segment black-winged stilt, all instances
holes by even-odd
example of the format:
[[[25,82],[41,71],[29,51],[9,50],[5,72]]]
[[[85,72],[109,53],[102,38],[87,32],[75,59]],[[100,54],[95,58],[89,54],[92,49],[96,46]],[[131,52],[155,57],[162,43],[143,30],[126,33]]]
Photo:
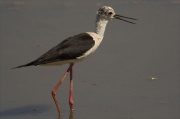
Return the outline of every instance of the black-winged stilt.
[[[29,66],[35,66],[39,65],[44,66],[61,65],[66,64],[70,64],[70,66],[57,84],[52,91],[52,96],[53,98],[58,111],[59,115],[61,115],[60,107],[59,106],[56,97],[56,92],[58,88],[61,84],[69,72],[70,72],[70,86],[69,101],[70,109],[73,110],[73,104],[74,104],[72,96],[72,88],[73,84],[72,75],[72,68],[74,64],[83,60],[95,51],[100,44],[103,38],[107,22],[113,19],[117,19],[134,24],[136,24],[135,23],[128,21],[122,18],[124,18],[134,20],[138,20],[136,19],[127,17],[116,14],[112,8],[108,6],[102,6],[97,12],[96,20],[95,25],[95,31],[93,32],[87,32],[76,35],[68,38],[63,41],[56,46],[51,49],[37,59],[31,62],[24,65],[21,65],[17,67],[16,67],[12,69],[19,68]]]

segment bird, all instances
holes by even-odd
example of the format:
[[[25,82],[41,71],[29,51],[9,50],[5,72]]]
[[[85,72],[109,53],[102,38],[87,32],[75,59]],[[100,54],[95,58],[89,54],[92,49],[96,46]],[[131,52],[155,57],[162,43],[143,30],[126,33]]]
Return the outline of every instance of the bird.
[[[30,66],[50,66],[68,64],[70,65],[62,77],[57,84],[56,84],[51,93],[57,109],[59,115],[62,115],[62,113],[56,97],[56,92],[58,88],[62,83],[65,78],[68,74],[70,71],[70,73],[69,102],[70,110],[73,111],[74,109],[73,104],[74,106],[73,96],[72,98],[73,90],[73,68],[74,64],[84,60],[96,50],[102,41],[104,36],[105,29],[108,22],[114,19],[116,19],[124,21],[132,24],[136,24],[133,22],[129,20],[136,20],[138,19],[123,16],[121,15],[116,14],[113,8],[109,6],[103,6],[96,12],[95,28],[94,32],[87,32],[81,33],[77,35],[72,36],[64,40],[54,47],[35,60],[26,64],[22,65],[12,68],[13,69],[25,67]]]

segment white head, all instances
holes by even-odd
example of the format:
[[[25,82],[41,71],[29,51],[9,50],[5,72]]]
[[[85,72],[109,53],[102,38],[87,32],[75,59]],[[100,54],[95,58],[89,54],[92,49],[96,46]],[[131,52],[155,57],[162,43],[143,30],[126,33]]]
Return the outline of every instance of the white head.
[[[116,14],[112,8],[108,6],[104,6],[100,8],[97,12],[97,14],[95,26],[95,33],[102,37],[103,39],[105,28],[106,28],[106,24],[107,24],[109,20],[116,19],[122,20],[129,23],[135,24],[135,23],[128,21],[124,19],[121,18],[124,18],[134,20],[138,20],[136,19],[127,17]]]
[[[135,23],[122,19],[123,18],[134,20],[138,20],[133,18],[123,16],[121,15],[115,14],[114,10],[110,7],[108,6],[104,6],[100,8],[97,12],[97,16],[99,19],[108,21],[113,19],[117,19],[122,20],[129,23],[135,24]]]
[[[102,19],[106,20],[110,20],[114,18],[113,17],[115,14],[114,10],[110,7],[106,6],[104,6],[100,8],[97,12],[97,16]]]

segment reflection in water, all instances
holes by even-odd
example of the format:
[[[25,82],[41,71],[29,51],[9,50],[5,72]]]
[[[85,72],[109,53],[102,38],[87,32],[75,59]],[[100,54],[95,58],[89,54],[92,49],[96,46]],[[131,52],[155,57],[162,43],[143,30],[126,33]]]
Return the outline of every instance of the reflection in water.
[[[74,119],[73,115],[73,111],[70,111],[69,118],[70,119]],[[58,119],[61,119],[62,116],[59,116]]]
[[[73,116],[73,111],[70,111],[69,118],[70,119],[74,119]]]

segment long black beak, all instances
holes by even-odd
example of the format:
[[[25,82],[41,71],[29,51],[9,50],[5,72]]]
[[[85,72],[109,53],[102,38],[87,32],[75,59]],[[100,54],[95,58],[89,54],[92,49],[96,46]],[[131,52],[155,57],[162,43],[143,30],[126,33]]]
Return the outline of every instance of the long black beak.
[[[127,17],[120,15],[115,14],[114,17],[115,18],[129,23],[134,24],[136,23],[129,21],[128,21],[124,19],[121,18],[124,18],[134,20],[138,20],[134,18]]]

